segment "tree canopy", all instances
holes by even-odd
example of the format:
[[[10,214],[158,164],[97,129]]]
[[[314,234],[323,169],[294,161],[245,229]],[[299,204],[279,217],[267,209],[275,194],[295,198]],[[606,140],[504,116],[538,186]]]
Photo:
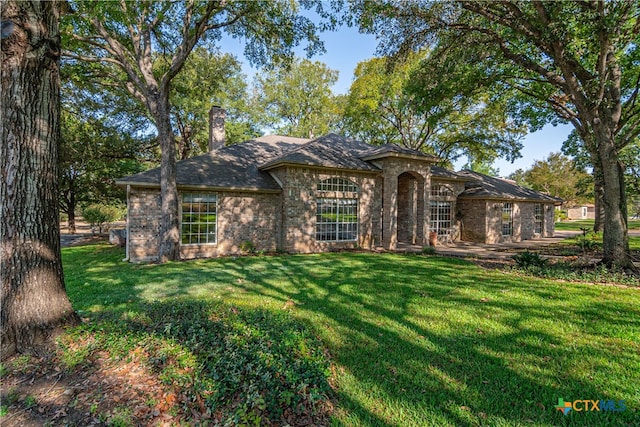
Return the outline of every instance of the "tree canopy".
[[[468,66],[465,59],[454,55],[438,56],[424,50],[416,53],[408,53],[402,61],[391,62],[391,58],[374,58],[358,64],[347,99],[344,124],[346,133],[373,143],[395,143],[441,157],[449,164],[464,155],[472,163],[491,163],[496,157],[504,157],[511,161],[519,156],[524,129],[518,126],[510,120],[500,99],[493,98],[487,89],[468,77],[477,70]]]
[[[131,97],[141,104],[156,127],[161,151],[161,215],[159,261],[179,258],[179,227],[178,196],[176,181],[176,143],[171,120],[171,85],[184,66],[193,49],[206,43],[210,46],[219,40],[223,32],[235,37],[246,39],[245,54],[252,63],[259,65],[286,62],[292,58],[293,47],[305,42],[308,55],[321,50],[323,46],[317,35],[318,25],[299,13],[299,4],[289,1],[230,1],[222,2],[187,0],[174,2],[143,1],[135,2],[98,2],[77,0],[70,3],[74,11],[65,17],[62,24],[65,54],[84,75],[99,81],[104,87],[125,88]],[[325,16],[321,2],[305,1],[301,6],[314,8],[321,16]]]
[[[255,84],[255,104],[258,110],[263,111],[262,124],[278,133],[299,137],[311,138],[328,133],[338,118],[338,108],[330,88],[338,81],[338,72],[329,68],[323,63],[306,59],[296,59],[290,64],[286,64],[257,77]]]
[[[623,164],[619,156],[622,149],[634,141],[640,133],[640,105],[637,100],[640,81],[638,77],[640,40],[639,3],[630,1],[611,2],[553,1],[522,2],[518,1],[488,2],[465,1],[449,2],[369,2],[361,0],[351,3],[352,18],[362,30],[377,34],[382,41],[382,50],[395,54],[418,50],[433,45],[444,49],[458,45],[477,52],[492,85],[503,88],[512,99],[520,118],[536,126],[546,122],[551,114],[573,125],[591,156],[596,177],[601,173],[604,202],[604,235],[603,242],[604,262],[633,268],[629,253]]]

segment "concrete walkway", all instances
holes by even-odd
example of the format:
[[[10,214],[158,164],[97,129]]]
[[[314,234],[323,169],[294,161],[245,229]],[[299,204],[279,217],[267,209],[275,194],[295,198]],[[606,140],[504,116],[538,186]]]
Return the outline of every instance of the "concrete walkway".
[[[443,245],[436,247],[436,252],[440,255],[462,257],[475,257],[485,259],[511,259],[513,255],[524,250],[531,250],[555,244],[563,240],[577,235],[581,235],[582,231],[556,231],[553,237],[524,240],[520,242],[489,244],[466,242],[458,242],[448,245]]]
[[[555,244],[567,238],[582,234],[582,231],[556,231],[553,237],[525,240],[520,242],[489,244],[462,241],[436,246],[436,253],[443,256],[462,257],[471,257],[484,259],[507,260],[517,253],[529,249],[534,249]],[[423,247],[415,245],[410,245],[399,243],[397,247],[397,251],[404,252],[421,252]]]

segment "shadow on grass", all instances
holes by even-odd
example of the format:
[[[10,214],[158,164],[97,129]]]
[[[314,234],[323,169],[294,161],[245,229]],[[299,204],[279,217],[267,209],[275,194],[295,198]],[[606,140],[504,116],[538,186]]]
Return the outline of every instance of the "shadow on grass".
[[[633,291],[568,284],[559,285],[532,279],[528,284],[522,278],[481,270],[461,260],[387,254],[335,254],[224,259],[142,266],[113,263],[107,249],[95,249],[104,259],[81,271],[72,264],[64,266],[73,276],[69,291],[77,309],[125,313],[141,301],[187,296],[197,298],[218,298],[243,307],[262,308],[271,312],[287,311],[310,325],[331,351],[338,402],[335,423],[349,425],[508,425],[532,423],[547,425],[631,425],[637,418],[640,353],[639,298]],[[629,410],[619,413],[593,412],[564,415],[554,409],[559,397],[568,400],[585,399],[626,399]],[[76,283],[84,282],[102,288],[94,295],[76,291]]]

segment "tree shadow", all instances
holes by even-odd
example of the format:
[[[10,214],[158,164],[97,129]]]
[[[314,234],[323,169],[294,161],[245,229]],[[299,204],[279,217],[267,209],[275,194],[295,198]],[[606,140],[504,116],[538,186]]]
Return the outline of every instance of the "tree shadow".
[[[111,268],[129,270],[116,285],[128,289],[130,304],[157,298],[194,297],[216,298],[244,307],[260,307],[273,312],[286,311],[310,325],[331,351],[339,407],[334,422],[352,425],[484,425],[527,423],[581,425],[632,425],[637,413],[638,370],[629,368],[639,363],[638,312],[631,301],[609,298],[599,288],[567,283],[562,291],[539,280],[522,281],[514,276],[481,270],[462,260],[407,255],[354,253],[297,256],[243,257],[148,266],[111,265],[86,276],[99,281]],[[553,408],[559,399],[627,399],[628,410],[620,413],[581,413],[566,417]],[[606,377],[623,374],[622,382]],[[157,290],[160,283],[166,287],[161,293]],[[627,346],[623,352],[617,345]]]

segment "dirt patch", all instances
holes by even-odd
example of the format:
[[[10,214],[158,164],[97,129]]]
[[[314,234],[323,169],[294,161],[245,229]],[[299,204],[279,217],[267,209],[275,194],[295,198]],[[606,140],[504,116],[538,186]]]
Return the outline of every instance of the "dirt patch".
[[[187,420],[201,420],[211,414],[200,412],[200,405],[194,405],[193,413],[187,413],[178,395],[158,379],[140,360],[141,353],[132,352],[127,360],[116,361],[99,352],[90,362],[66,370],[61,360],[53,353],[41,357],[27,356],[15,356],[3,363],[7,372],[3,373],[0,395],[4,413],[0,420],[2,426],[31,426],[54,425],[84,426],[121,425],[149,426],[154,425],[176,425]]]

